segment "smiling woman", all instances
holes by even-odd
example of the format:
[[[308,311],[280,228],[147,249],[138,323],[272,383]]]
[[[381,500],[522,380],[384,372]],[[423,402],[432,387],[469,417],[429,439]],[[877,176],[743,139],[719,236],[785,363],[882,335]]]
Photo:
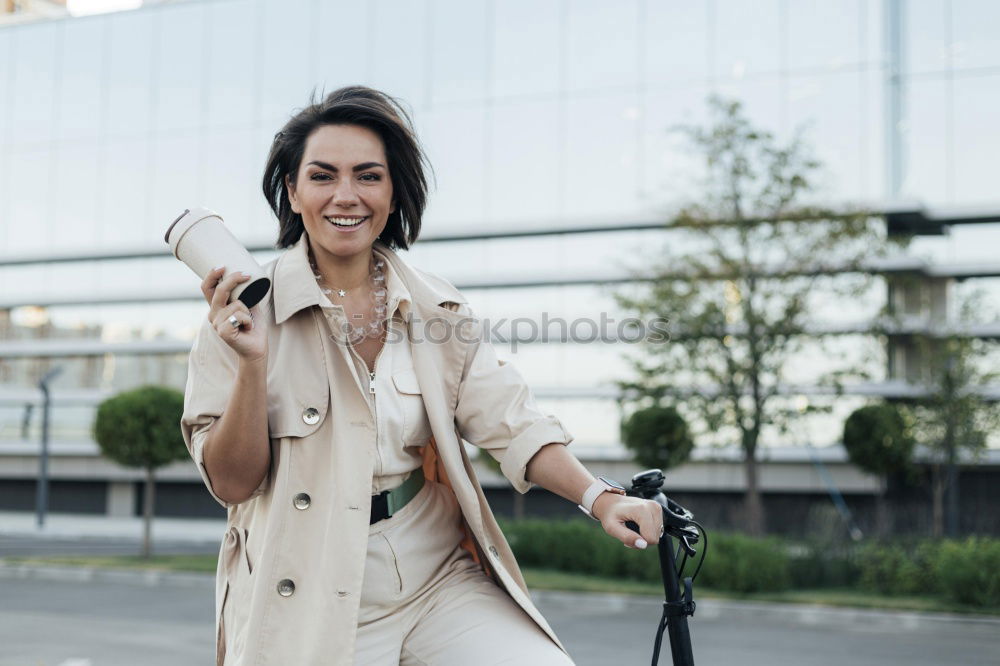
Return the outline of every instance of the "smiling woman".
[[[354,86],[337,90],[297,113],[274,138],[263,181],[264,193],[280,224],[277,247],[288,249],[264,268],[273,288],[254,314],[229,296],[240,277],[213,271],[201,286],[211,310],[191,352],[182,433],[210,494],[230,511],[216,579],[218,665],[338,664],[572,664],[551,627],[533,604],[517,564],[475,476],[462,440],[489,451],[515,489],[524,494],[535,482],[578,504],[624,544],[641,548],[661,534],[661,511],[655,502],[621,496],[606,482],[596,481],[565,447],[573,439],[556,417],[542,413],[518,369],[500,361],[462,294],[443,278],[410,266],[396,253],[416,242],[426,201],[425,156],[398,101],[370,88]],[[643,538],[623,526],[628,519],[639,523]]]

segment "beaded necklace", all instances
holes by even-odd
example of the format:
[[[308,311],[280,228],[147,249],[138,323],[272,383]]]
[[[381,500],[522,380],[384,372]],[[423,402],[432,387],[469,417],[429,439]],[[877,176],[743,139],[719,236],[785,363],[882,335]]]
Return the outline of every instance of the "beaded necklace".
[[[347,334],[348,341],[352,344],[356,344],[369,337],[376,338],[382,335],[382,324],[387,318],[388,309],[387,302],[388,294],[384,269],[385,265],[384,260],[373,252],[368,281],[371,291],[372,306],[368,323],[358,327],[348,322],[349,330]],[[327,286],[325,280],[313,261],[311,256],[309,260],[315,278],[322,293],[329,295],[335,293],[342,298],[346,296],[348,292],[344,289],[333,289]]]

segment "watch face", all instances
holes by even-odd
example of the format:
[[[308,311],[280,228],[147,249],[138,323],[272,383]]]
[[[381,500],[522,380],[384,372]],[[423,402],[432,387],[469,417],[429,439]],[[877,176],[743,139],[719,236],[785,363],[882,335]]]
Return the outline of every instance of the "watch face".
[[[601,476],[596,477],[609,485],[615,488],[621,489],[622,491],[626,490],[624,486],[614,480],[607,477]]]

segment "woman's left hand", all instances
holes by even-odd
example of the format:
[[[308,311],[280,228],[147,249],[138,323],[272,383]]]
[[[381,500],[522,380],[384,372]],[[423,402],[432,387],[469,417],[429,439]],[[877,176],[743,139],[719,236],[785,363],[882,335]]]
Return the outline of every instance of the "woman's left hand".
[[[663,533],[663,519],[662,506],[655,501],[605,492],[596,497],[592,509],[593,515],[600,520],[605,532],[623,542],[624,546],[643,549],[649,544],[657,544]],[[624,523],[631,520],[639,526],[640,533],[633,532]]]

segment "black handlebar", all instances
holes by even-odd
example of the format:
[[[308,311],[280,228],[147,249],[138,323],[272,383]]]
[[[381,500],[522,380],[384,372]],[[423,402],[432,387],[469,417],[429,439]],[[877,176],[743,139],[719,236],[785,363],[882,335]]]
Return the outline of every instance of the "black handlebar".
[[[693,666],[694,662],[687,618],[694,615],[696,605],[693,599],[693,582],[707,553],[707,533],[694,519],[692,513],[664,495],[661,489],[664,482],[664,475],[660,469],[650,469],[633,476],[631,489],[627,491],[628,495],[656,501],[661,505],[663,513],[664,534],[657,544],[665,596],[665,600],[655,639],[652,665],[657,666],[664,629],[668,631],[674,666]],[[682,595],[680,588],[681,576],[687,559],[695,556],[697,552],[694,547],[701,539],[703,534],[705,541],[702,557],[694,574],[683,579],[684,590]],[[639,533],[638,525],[632,521],[626,521],[626,526]],[[683,549],[684,556],[680,569],[677,569],[677,559]],[[671,538],[678,540],[680,545],[675,553]]]

